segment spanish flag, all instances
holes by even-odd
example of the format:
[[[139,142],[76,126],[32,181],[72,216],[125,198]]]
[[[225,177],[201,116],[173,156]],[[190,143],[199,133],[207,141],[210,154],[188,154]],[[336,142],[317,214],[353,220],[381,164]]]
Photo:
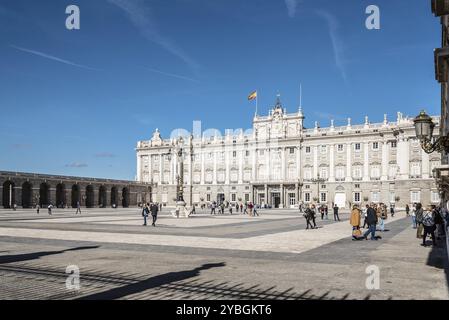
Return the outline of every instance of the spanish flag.
[[[257,91],[252,92],[248,97],[248,100],[251,101],[257,98]]]

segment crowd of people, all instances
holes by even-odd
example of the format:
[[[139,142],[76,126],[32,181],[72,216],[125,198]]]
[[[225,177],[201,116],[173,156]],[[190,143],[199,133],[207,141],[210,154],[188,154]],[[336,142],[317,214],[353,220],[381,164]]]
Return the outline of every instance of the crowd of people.
[[[233,215],[233,210],[235,207],[236,213],[246,214],[253,217],[254,216],[259,216],[259,214],[257,210],[257,206],[251,202],[247,202],[245,205],[242,203],[236,203],[235,206],[229,204],[229,203],[226,204],[223,202],[219,204],[218,205],[215,201],[210,204],[210,213],[211,215],[220,214],[225,214],[225,210],[227,209],[229,213],[229,214]]]

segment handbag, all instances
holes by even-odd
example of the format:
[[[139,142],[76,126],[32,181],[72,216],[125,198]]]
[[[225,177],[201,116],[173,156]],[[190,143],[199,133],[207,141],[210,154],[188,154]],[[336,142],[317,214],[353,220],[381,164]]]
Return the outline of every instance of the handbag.
[[[354,230],[353,231],[353,236],[358,237],[362,235],[362,231],[360,229],[356,229]]]

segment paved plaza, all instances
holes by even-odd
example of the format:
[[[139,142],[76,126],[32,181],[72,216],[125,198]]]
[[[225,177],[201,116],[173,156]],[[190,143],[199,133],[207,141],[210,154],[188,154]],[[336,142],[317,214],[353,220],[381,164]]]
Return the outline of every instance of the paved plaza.
[[[235,213],[211,216],[208,211],[199,212],[190,219],[175,219],[164,209],[158,218],[157,227],[142,226],[143,220],[138,209],[86,209],[78,216],[73,209],[55,209],[51,217],[43,209],[38,216],[34,210],[0,210],[0,299],[449,299],[448,286],[446,248],[442,240],[437,248],[421,247],[409,218],[402,212],[387,220],[386,230],[379,241],[352,241],[348,212],[340,214],[341,222],[334,222],[330,213],[328,220],[317,219],[318,230],[305,230],[305,220],[297,210],[261,210],[259,218]],[[80,290],[66,289],[66,267],[75,264],[80,270]],[[380,272],[380,287],[377,291],[366,288],[366,267],[377,266]]]

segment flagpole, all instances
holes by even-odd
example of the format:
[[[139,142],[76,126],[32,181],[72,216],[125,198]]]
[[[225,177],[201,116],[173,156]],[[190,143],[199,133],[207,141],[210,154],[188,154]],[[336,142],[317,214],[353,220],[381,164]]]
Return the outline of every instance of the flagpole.
[[[259,94],[257,90],[256,92],[256,112],[255,116],[257,117],[258,109],[258,94]]]

